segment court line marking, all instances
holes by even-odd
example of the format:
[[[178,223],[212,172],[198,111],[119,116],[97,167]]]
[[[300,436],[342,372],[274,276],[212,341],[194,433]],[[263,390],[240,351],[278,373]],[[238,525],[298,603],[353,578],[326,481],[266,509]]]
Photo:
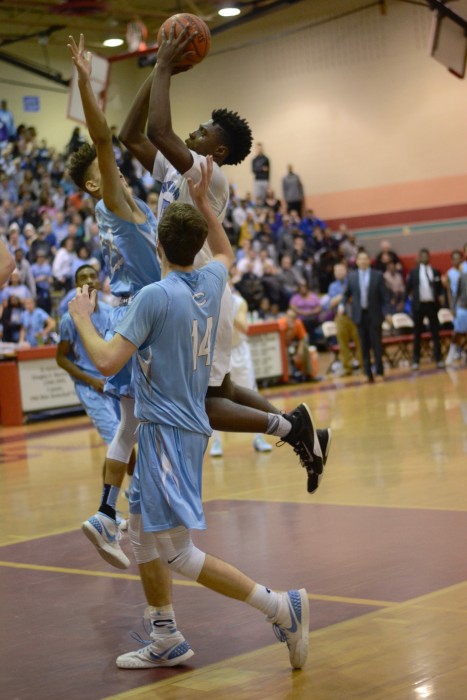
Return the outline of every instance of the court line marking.
[[[125,580],[140,581],[139,575],[109,572],[95,571],[80,569],[13,562],[4,561],[0,561],[0,567],[37,571],[51,572],[65,574],[90,576]],[[340,596],[333,596],[322,594],[316,594],[310,593],[307,597],[311,600],[316,600],[332,602],[347,603],[358,605],[381,607],[390,607],[399,605],[398,601],[386,601]],[[174,585],[205,588],[194,581],[174,579],[173,581]]]

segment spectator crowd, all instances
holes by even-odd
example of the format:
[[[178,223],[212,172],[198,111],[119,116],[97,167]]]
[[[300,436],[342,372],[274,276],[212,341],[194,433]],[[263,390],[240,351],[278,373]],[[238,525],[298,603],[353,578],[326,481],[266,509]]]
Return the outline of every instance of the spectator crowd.
[[[290,165],[283,181],[283,196],[280,200],[269,186],[269,162],[260,146],[254,161],[254,195],[240,197],[233,188],[224,225],[236,252],[236,261],[231,273],[232,283],[247,303],[250,317],[256,320],[282,319],[286,327],[293,370],[307,379],[312,372],[306,350],[309,344],[324,347],[329,342],[324,323],[336,322],[339,343],[344,345],[342,374],[353,372],[350,354],[345,351],[351,344],[357,347],[356,357],[359,364],[363,362],[359,346],[359,335],[354,327],[349,308],[348,280],[361,250],[355,237],[344,224],[334,231],[311,209],[303,210],[303,186]],[[75,273],[85,262],[95,267],[99,275],[103,299],[112,304],[107,285],[92,199],[77,189],[66,173],[67,158],[84,142],[79,126],[74,128],[65,152],[60,153],[38,137],[35,128],[21,125],[0,136],[0,237],[14,257],[16,268],[0,292],[1,315],[0,328],[2,342],[37,344],[58,342],[57,323],[73,293]],[[385,240],[370,267],[383,277],[385,294],[383,316],[387,318],[402,312],[413,315],[414,295],[410,293],[408,276],[396,251]],[[136,194],[157,212],[157,184],[119,144],[115,129],[114,148],[119,167]],[[456,311],[460,276],[467,275],[467,245],[462,251],[453,251],[451,267],[441,280],[443,287],[435,292],[436,303]]]

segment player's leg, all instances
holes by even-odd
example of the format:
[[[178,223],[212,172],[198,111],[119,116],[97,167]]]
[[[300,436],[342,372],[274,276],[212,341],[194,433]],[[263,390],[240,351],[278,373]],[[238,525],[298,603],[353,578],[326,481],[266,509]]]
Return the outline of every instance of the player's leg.
[[[212,428],[229,432],[249,432],[262,433],[276,436],[291,445],[308,473],[308,489],[311,493],[318,488],[323,472],[323,450],[320,439],[320,434],[326,434],[328,442],[327,449],[329,449],[330,432],[325,430],[318,433],[314,426],[310,409],[305,404],[301,404],[289,414],[282,414],[272,405],[272,411],[262,410],[238,401],[244,401],[255,405],[262,404],[257,393],[242,387],[235,387],[228,373],[220,386],[209,386],[206,399],[206,410]],[[266,401],[267,408],[271,405]]]
[[[163,532],[155,533],[159,553],[162,561],[174,571],[228,597],[245,602],[265,614],[268,622],[272,623],[275,632],[279,639],[288,645],[290,662],[294,668],[302,668],[306,660],[308,648],[309,622],[309,607],[307,594],[304,589],[285,592],[277,592],[259,584],[232,565],[200,550],[193,544],[189,530],[183,527],[179,527]]]
[[[82,524],[82,531],[96,547],[100,555],[109,563],[118,568],[129,568],[130,562],[119,545],[120,533],[116,520],[116,504],[136,440],[136,430],[138,426],[138,421],[134,415],[134,399],[127,397],[121,397],[120,402],[121,417],[118,429],[108,449],[104,472],[104,483],[101,501],[98,511]]]
[[[155,533],[144,531],[140,514],[130,513],[129,532],[133,551],[139,568],[141,580],[147,603],[147,607],[144,614],[145,628],[150,636],[150,642],[141,648],[117,657],[116,664],[121,668],[133,669],[167,667],[185,663],[193,654],[191,647],[177,628],[172,601],[172,576],[168,567],[162,564],[157,548]],[[132,488],[132,508],[135,508],[135,494]]]

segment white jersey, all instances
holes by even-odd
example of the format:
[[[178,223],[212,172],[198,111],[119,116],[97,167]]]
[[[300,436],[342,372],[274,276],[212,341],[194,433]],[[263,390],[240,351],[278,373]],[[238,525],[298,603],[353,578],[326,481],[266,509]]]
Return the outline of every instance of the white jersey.
[[[188,171],[182,174],[158,151],[154,162],[153,177],[162,183],[158,206],[158,221],[160,221],[165,208],[171,203],[176,201],[193,204],[188,187],[187,178],[191,178],[195,183],[201,178],[201,164],[206,165],[206,157],[190,151],[193,157],[193,165]],[[222,298],[218,328],[210,377],[209,386],[220,386],[225,376],[230,370],[230,364],[232,340],[232,327],[233,323],[231,291],[227,284]],[[219,221],[223,221],[229,201],[229,189],[228,180],[217,164],[213,162],[213,171],[208,192],[208,199]],[[195,258],[194,268],[199,268],[205,265],[214,258],[207,242]]]
[[[257,389],[251,350],[245,333],[234,327],[233,332],[233,342],[231,356],[231,375],[232,381],[240,386],[253,390]],[[242,307],[245,312],[247,311],[247,302],[238,294],[232,293],[233,311],[234,319]]]

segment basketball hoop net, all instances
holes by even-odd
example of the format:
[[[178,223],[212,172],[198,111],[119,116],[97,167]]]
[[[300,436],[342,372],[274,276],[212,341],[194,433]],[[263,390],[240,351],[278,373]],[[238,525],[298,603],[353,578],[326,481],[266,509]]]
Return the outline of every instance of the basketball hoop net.
[[[139,18],[135,18],[130,22],[128,23],[126,31],[126,39],[128,48],[130,52],[142,51],[147,49],[146,41],[148,32],[145,24]]]

